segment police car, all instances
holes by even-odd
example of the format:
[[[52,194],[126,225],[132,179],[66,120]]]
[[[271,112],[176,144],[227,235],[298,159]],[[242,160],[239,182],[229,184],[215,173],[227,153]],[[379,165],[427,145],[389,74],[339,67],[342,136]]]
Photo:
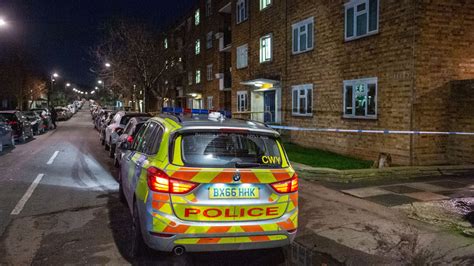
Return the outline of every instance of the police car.
[[[212,114],[205,117],[200,116],[187,118],[169,115],[158,116],[148,120],[140,130],[131,144],[125,142],[121,148],[126,151],[122,154],[119,179],[121,199],[127,203],[133,218],[131,252],[133,256],[138,256],[147,246],[155,250],[173,252],[178,255],[187,252],[255,249],[281,247],[290,244],[296,235],[298,218],[298,178],[287,157],[279,137],[279,133],[261,123],[243,120],[225,119],[219,114]]]

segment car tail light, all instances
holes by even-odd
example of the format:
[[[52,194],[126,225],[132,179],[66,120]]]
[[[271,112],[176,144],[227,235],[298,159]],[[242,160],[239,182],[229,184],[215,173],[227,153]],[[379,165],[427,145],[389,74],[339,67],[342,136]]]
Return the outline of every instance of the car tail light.
[[[147,171],[148,175],[148,185],[151,190],[157,192],[169,193],[174,194],[186,194],[192,191],[199,184],[195,183],[189,182],[173,179],[171,178],[163,171],[154,167],[150,167]]]
[[[132,144],[134,139],[133,140],[133,136],[128,136],[127,138],[127,142],[131,144]]]
[[[271,184],[272,187],[276,192],[281,193],[290,193],[298,191],[298,177],[296,173],[295,173],[291,179],[284,181]]]

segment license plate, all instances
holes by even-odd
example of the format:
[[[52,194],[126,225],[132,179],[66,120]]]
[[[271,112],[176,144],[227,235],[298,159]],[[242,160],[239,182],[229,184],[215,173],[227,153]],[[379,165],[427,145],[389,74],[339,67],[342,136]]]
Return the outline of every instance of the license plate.
[[[209,198],[212,199],[258,199],[259,197],[259,191],[258,187],[254,186],[230,186],[226,187],[211,187],[209,190]]]

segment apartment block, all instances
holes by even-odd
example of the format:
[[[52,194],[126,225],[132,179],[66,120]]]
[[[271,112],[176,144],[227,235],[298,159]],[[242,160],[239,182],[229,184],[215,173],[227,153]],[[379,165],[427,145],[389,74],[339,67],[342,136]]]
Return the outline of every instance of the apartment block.
[[[474,116],[472,111],[474,68],[474,2],[462,0],[445,1],[441,0],[337,0],[228,0],[224,1],[199,1],[199,6],[188,16],[186,38],[191,49],[186,54],[186,70],[189,78],[186,87],[187,106],[195,108],[208,108],[205,102],[206,97],[213,97],[212,109],[231,108],[232,116],[257,120],[267,123],[302,128],[401,131],[397,134],[350,133],[285,130],[285,137],[298,144],[369,160],[376,160],[381,153],[390,154],[395,165],[422,165],[474,163],[474,137],[451,134],[407,134],[402,131],[459,132],[473,132]],[[206,37],[209,32],[214,33],[213,49],[206,49]],[[213,65],[214,79],[207,80],[208,65]],[[209,2],[212,6],[212,15],[207,18],[204,14]],[[196,52],[196,40],[200,40],[200,54]],[[200,13],[200,23],[196,25],[197,9]]]

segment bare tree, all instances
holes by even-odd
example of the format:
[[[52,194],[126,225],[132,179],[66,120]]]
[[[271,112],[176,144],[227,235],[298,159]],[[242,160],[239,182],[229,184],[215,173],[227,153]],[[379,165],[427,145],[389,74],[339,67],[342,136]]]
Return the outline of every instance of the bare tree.
[[[128,21],[120,21],[112,24],[106,28],[105,38],[92,52],[100,67],[99,76],[107,85],[106,87],[112,91],[116,96],[129,97],[134,103],[138,102],[137,99],[146,95],[146,102],[156,101],[159,109],[162,105],[163,99],[169,96],[168,86],[163,86],[166,78],[165,71],[168,67],[167,63],[175,60],[165,48],[163,44],[163,40],[158,32],[142,24]],[[105,67],[105,63],[110,63],[110,68]],[[132,108],[137,109],[136,104]],[[142,90],[142,94],[138,93]]]

